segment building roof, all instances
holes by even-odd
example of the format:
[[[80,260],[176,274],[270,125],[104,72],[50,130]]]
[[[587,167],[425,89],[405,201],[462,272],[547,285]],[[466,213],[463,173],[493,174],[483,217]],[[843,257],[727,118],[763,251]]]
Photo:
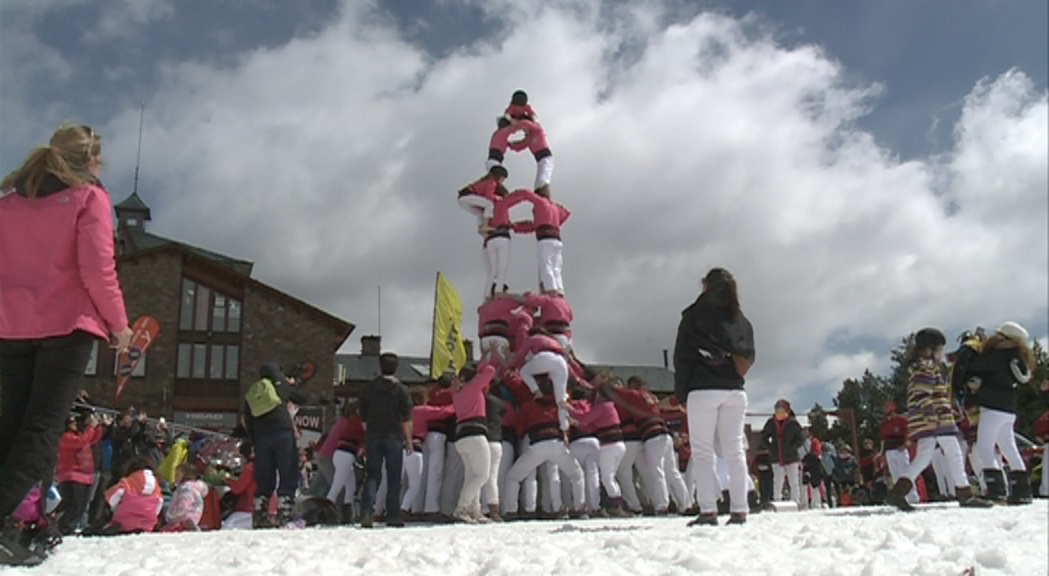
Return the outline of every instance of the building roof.
[[[151,220],[149,207],[143,202],[136,192],[134,192],[127,198],[114,206],[117,211],[135,211],[144,212],[144,220]]]
[[[631,376],[638,376],[645,381],[647,388],[654,393],[674,393],[674,372],[662,366],[625,365],[611,364],[587,364],[589,368],[608,371],[614,376],[618,376],[625,381]]]
[[[335,354],[335,364],[344,366],[346,371],[345,378],[347,382],[365,382],[370,381],[380,376],[379,363],[379,356],[373,355],[351,354]],[[430,359],[428,357],[400,356],[398,370],[395,376],[403,383],[409,385],[423,383],[429,380]]]
[[[120,228],[117,232],[119,239],[123,241],[123,256],[132,256],[161,247],[173,246],[207,260],[215,264],[229,269],[240,275],[250,277],[253,269],[253,263],[249,261],[236,259],[199,247],[169,239],[146,231],[139,228]]]

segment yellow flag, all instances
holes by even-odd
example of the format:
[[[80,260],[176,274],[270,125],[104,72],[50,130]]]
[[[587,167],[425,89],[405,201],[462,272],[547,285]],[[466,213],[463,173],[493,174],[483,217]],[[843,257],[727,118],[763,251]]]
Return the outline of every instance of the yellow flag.
[[[430,377],[436,379],[449,369],[457,372],[465,365],[467,356],[461,332],[462,316],[462,303],[456,290],[441,273],[438,273],[436,283],[430,369]]]

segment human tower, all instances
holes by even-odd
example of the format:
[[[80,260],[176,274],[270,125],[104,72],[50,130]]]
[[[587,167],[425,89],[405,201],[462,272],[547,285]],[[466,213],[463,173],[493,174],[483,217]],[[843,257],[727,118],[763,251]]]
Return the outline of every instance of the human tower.
[[[554,159],[543,128],[524,91],[515,91],[504,114],[497,118],[497,127],[491,137],[485,166],[487,173],[459,191],[459,205],[476,218],[478,234],[483,238],[483,259],[485,267],[484,300],[478,309],[478,331],[482,360],[494,363],[500,373],[519,372],[521,379],[533,394],[540,395],[537,377],[545,376],[551,383],[562,430],[568,430],[567,387],[570,374],[582,382],[583,372],[574,357],[571,328],[574,313],[566,299],[562,273],[562,251],[561,228],[571,213],[563,206],[552,200],[551,182],[554,166]],[[538,292],[512,293],[507,283],[511,240],[514,235],[535,235],[538,265]],[[536,175],[533,189],[522,188],[509,193],[504,184],[509,174],[503,162],[507,153],[529,151],[536,160]],[[532,220],[510,221],[512,207],[526,202],[532,205]]]

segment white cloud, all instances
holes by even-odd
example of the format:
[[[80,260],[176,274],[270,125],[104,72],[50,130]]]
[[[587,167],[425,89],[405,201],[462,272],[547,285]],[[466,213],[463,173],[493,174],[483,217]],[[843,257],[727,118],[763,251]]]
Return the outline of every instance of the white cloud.
[[[160,89],[147,101],[142,192],[153,208],[155,231],[256,261],[256,276],[358,324],[357,337],[377,330],[375,286],[382,284],[384,346],[405,353],[427,353],[434,272],[448,273],[471,312],[481,296],[480,246],[470,218],[455,205],[455,189],[480,175],[494,119],[517,87],[529,90],[555,152],[554,196],[574,212],[564,229],[566,286],[576,312],[576,344],[581,356],[604,362],[659,364],[663,347],[671,349],[679,312],[695,296],[699,278],[710,266],[725,265],[738,276],[744,308],[755,325],[759,350],[749,387],[756,405],[806,384],[830,394],[841,378],[884,366],[886,350],[831,353],[826,344],[833,333],[894,342],[925,324],[952,330],[1009,319],[1044,326],[1049,286],[1047,99],[1017,70],[983,81],[967,96],[949,155],[904,163],[852,123],[877,103],[880,86],[851,84],[843,67],[815,46],[784,47],[758,25],[709,14],[669,25],[660,1],[603,11],[593,2],[551,3],[480,3],[495,22],[512,22],[499,37],[436,59],[409,43],[368,5],[347,2],[341,15],[319,33],[242,55],[222,68],[191,62],[167,66]],[[107,128],[110,170],[129,174],[133,166],[138,108],[116,116]],[[534,240],[514,238],[511,283],[516,290],[535,289]],[[508,160],[513,186],[532,181],[535,161],[525,155]]]

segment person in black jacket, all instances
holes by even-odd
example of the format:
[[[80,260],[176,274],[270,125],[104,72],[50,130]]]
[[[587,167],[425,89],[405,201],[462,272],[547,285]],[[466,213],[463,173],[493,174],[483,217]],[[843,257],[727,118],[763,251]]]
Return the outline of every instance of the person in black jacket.
[[[360,396],[360,414],[365,427],[366,469],[367,478],[362,499],[361,528],[373,527],[373,510],[376,493],[382,480],[382,473],[385,465],[387,480],[386,509],[386,526],[391,527],[404,527],[404,521],[400,515],[400,499],[403,461],[403,452],[412,453],[414,449],[412,441],[412,404],[408,388],[395,377],[399,362],[398,357],[391,353],[383,353],[379,359],[381,376],[366,385]]]
[[[299,478],[298,457],[293,421],[288,404],[299,404],[293,393],[285,383],[282,368],[278,363],[271,362],[262,365],[259,370],[260,381],[253,385],[244,408],[244,425],[255,451],[254,475],[256,486],[253,514],[253,528],[265,528],[284,525],[290,519]],[[250,395],[256,387],[266,391],[267,381],[276,395],[267,402],[254,406]],[[270,522],[269,513],[270,500],[275,490],[278,497],[278,511],[275,524]]]
[[[1013,504],[1029,504],[1032,499],[1029,475],[1015,441],[1014,428],[1019,385],[1027,385],[1031,378],[1031,369],[1035,364],[1028,342],[1028,333],[1021,325],[1007,321],[984,343],[979,352],[968,361],[964,375],[966,392],[979,407],[976,450],[979,461],[982,465],[987,499],[1002,501],[1006,499],[1009,485],[1013,488],[1007,500]],[[1009,466],[1008,479],[1004,476],[996,455],[996,447]]]
[[[803,432],[788,401],[780,398],[775,405],[775,415],[768,420],[762,432],[761,445],[769,451],[773,472],[773,501],[781,501],[784,478],[790,487],[791,499],[795,501],[800,509],[807,507],[802,493],[799,449],[804,445]]]
[[[687,409],[691,448],[697,477],[700,515],[689,524],[717,525],[717,501],[721,493],[715,468],[714,435],[720,439],[720,453],[724,458],[729,468],[730,524],[745,523],[748,510],[747,497],[747,465],[744,444],[744,417],[747,406],[747,396],[744,390],[744,376],[756,357],[752,326],[741,310],[735,277],[723,268],[712,268],[701,281],[702,290],[696,301],[684,310],[678,329],[674,352],[675,394],[678,401]]]

